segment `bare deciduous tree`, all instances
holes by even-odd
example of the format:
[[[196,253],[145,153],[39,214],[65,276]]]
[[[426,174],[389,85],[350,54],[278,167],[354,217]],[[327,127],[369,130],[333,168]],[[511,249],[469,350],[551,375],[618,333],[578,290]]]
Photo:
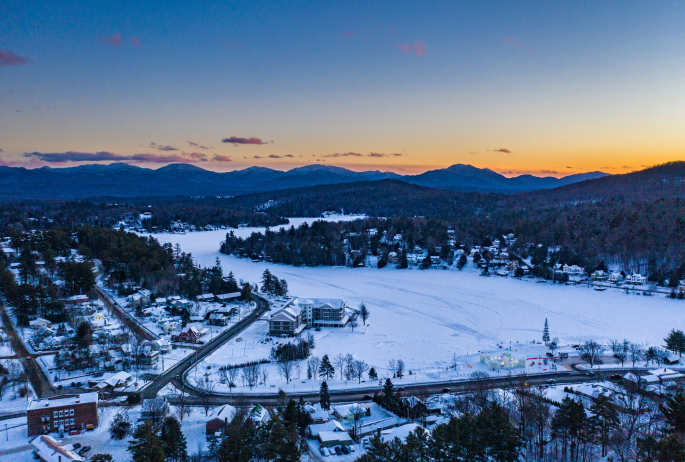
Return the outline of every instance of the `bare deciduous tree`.
[[[345,377],[344,376],[345,356],[341,354],[338,354],[337,356],[333,358],[332,362],[335,367],[339,372],[340,370],[341,380]]]
[[[277,362],[277,367],[280,375],[286,380],[288,384],[295,370],[296,364],[295,360],[287,359]]]
[[[362,378],[363,374],[369,370],[369,366],[362,360],[355,360],[352,364],[352,372],[354,377],[358,379],[358,383],[360,383]]]

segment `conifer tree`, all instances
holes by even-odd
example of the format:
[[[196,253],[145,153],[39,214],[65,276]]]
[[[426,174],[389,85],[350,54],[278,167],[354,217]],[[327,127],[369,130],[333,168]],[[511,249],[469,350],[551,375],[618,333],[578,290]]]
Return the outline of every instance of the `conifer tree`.
[[[547,345],[550,339],[548,321],[546,317],[545,321],[542,338],[542,339],[546,346]]]
[[[187,460],[187,443],[179,422],[175,417],[168,417],[163,423],[161,438],[165,455],[167,459],[173,462],[183,462]]]
[[[132,453],[132,462],[165,462],[165,455],[162,442],[156,432],[155,426],[151,421],[147,421],[136,427],[134,434],[134,439],[130,442],[128,450]]]
[[[318,371],[320,377],[325,377],[327,381],[333,376],[335,372],[335,368],[331,363],[328,355],[324,355],[321,361],[321,364]]]
[[[323,381],[320,388],[320,405],[322,410],[329,410],[330,408],[330,397],[328,387],[326,381]]]

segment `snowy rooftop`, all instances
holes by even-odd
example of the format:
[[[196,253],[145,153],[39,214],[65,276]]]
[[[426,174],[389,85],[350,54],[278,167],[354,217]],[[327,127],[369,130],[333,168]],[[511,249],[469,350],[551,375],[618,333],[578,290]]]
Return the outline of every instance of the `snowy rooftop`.
[[[31,443],[34,447],[37,455],[46,462],[57,462],[80,461],[84,460],[77,454],[59,444],[55,439],[47,435],[41,435],[33,440]]]
[[[93,402],[98,403],[98,392],[91,392],[78,395],[65,395],[47,399],[35,400],[29,401],[28,410],[66,406]]]
[[[381,438],[383,442],[388,442],[392,441],[396,438],[403,442],[404,442],[409,434],[413,432],[418,428],[423,428],[419,425],[414,423],[410,423],[389,430],[381,431]]]

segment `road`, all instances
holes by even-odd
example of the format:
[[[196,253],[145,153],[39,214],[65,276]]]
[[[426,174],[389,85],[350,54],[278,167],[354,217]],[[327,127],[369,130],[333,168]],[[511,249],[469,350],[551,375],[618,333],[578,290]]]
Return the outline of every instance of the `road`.
[[[97,293],[99,297],[110,311],[129,329],[134,332],[137,336],[143,340],[149,340],[151,341],[158,340],[159,337],[143,326],[137,321],[125,310],[108,294],[98,286],[95,286],[94,289]]]
[[[563,372],[539,374],[524,376],[513,376],[490,378],[483,381],[488,388],[513,388],[520,385],[522,377],[527,386],[548,385],[550,380],[555,380],[555,384],[567,384],[595,382],[601,379],[596,373],[589,377],[585,372]],[[187,404],[198,405],[203,405],[208,401],[213,405],[229,404],[244,405],[250,404],[277,405],[279,401],[276,394],[230,394],[213,392],[210,397],[202,396],[195,396],[189,400]],[[397,379],[394,383],[397,390],[401,390],[402,394],[407,396],[421,392],[433,395],[442,393],[448,389],[451,393],[463,393],[474,389],[477,384],[477,380],[448,381],[425,384],[418,384],[404,385]],[[331,402],[351,402],[367,400],[376,392],[380,392],[383,387],[377,386],[363,389],[331,390],[329,393]],[[318,392],[289,393],[289,397],[298,399],[302,397],[304,401],[319,402]],[[629,372],[637,374],[645,374],[645,369],[621,369],[619,374],[624,375]],[[602,377],[606,378],[613,373],[619,373],[619,370],[602,370]],[[187,388],[196,395],[201,395],[202,391],[186,385]],[[171,404],[175,403],[175,399],[170,399]]]
[[[3,305],[2,308],[2,320],[5,331],[8,335],[13,348],[17,356],[22,363],[35,392],[40,397],[48,397],[54,395],[50,382],[36,362],[36,358],[31,356],[16,332]]]
[[[141,394],[144,399],[154,398],[160,390],[178,376],[182,377],[193,365],[212,353],[222,345],[248,327],[270,309],[267,301],[261,297],[253,294],[253,298],[257,305],[253,312],[230,328],[226,330],[192,354],[180,361],[172,367],[158,376],[148,385],[143,390]],[[175,385],[182,386],[180,380],[176,380]]]

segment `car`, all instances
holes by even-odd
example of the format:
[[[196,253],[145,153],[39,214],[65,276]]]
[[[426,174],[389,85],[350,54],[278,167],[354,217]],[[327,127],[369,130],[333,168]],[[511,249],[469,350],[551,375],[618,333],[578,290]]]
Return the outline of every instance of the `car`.
[[[353,452],[357,452],[356,451],[353,445],[349,445],[351,446],[348,446],[349,451],[353,453]]]
[[[592,372],[586,372],[586,374],[584,375],[589,376],[594,376],[594,373]]]
[[[350,453],[349,449],[345,446],[343,446],[345,445],[341,446],[341,449],[342,453],[346,455]]]
[[[373,399],[371,395],[365,394],[362,399],[368,401],[372,400]]]
[[[556,382],[556,380],[551,378],[549,379],[547,379],[547,383],[551,384],[555,384]]]
[[[343,454],[341,449],[340,446],[336,446],[334,449],[336,454],[338,455],[342,455]]]
[[[450,393],[451,389],[450,391],[450,388],[442,388],[442,393]]]
[[[83,455],[89,451],[90,451],[91,447],[89,446],[84,446],[78,451],[78,455],[82,456]]]
[[[320,450],[321,454],[325,457],[330,455],[330,454],[327,448],[323,447],[321,447]]]
[[[74,450],[80,448],[81,446],[81,444],[79,443],[74,443],[72,446],[72,447]]]
[[[620,374],[613,374],[610,376],[610,380],[615,381],[619,381],[623,378],[622,377]]]

